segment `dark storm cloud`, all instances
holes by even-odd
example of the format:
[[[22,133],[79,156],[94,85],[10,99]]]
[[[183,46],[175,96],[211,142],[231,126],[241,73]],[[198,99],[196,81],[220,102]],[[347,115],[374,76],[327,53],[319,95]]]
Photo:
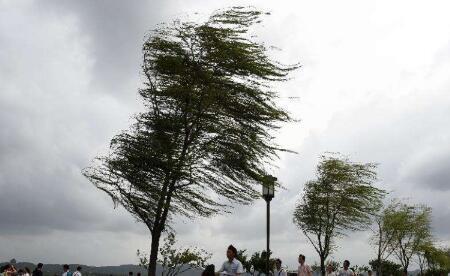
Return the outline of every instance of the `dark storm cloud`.
[[[36,7],[44,14],[55,13],[61,16],[76,16],[82,32],[89,36],[92,44],[89,49],[91,56],[95,58],[93,71],[95,88],[91,93],[100,92],[121,96],[136,92],[129,90],[129,83],[135,81],[139,77],[141,60],[141,48],[146,34],[158,23],[164,20],[163,16],[166,12],[166,1],[150,1],[142,0],[125,2],[120,0],[104,1],[92,1],[88,0],[74,1],[44,0],[35,2]]]
[[[407,179],[419,187],[423,189],[428,189],[435,190],[439,192],[450,191],[450,150],[446,150],[445,148],[440,148],[439,151],[434,153],[427,156],[423,156],[418,162],[411,170],[409,177]]]
[[[50,233],[54,230],[83,231],[141,231],[129,214],[121,210],[113,212],[111,201],[98,191],[81,175],[81,171],[100,152],[104,152],[112,135],[124,128],[133,112],[122,100],[127,99],[135,102],[138,83],[140,48],[145,28],[151,27],[150,22],[158,20],[154,14],[160,10],[157,5],[150,6],[149,2],[133,2],[128,5],[119,5],[119,1],[98,2],[90,1],[35,1],[31,7],[28,2],[17,2],[18,8],[13,5],[2,14],[0,40],[2,47],[0,54],[0,127],[0,227],[2,234],[31,235]]]

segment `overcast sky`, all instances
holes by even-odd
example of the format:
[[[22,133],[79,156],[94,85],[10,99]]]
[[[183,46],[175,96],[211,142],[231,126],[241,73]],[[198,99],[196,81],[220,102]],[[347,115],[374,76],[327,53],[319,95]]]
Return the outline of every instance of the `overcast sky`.
[[[292,212],[304,182],[314,177],[314,169],[320,154],[326,151],[338,151],[357,161],[379,163],[379,186],[412,203],[423,203],[433,207],[433,230],[438,243],[450,245],[450,77],[450,3],[446,1],[365,1],[361,0],[321,1],[208,1],[202,0],[128,1],[0,0],[0,261],[12,259],[49,263],[80,263],[92,265],[112,265],[137,262],[136,250],[149,248],[149,233],[122,208],[114,209],[112,202],[81,175],[81,171],[96,156],[106,151],[113,135],[128,127],[132,115],[143,109],[136,92],[143,80],[140,74],[141,46],[147,31],[158,23],[197,13],[193,18],[203,18],[216,9],[238,4],[255,6],[272,13],[257,30],[260,40],[283,49],[273,54],[285,63],[300,62],[303,67],[293,75],[293,80],[278,87],[282,97],[280,101],[300,122],[285,125],[277,135],[279,143],[300,153],[281,155],[276,174],[287,190],[278,191],[272,203],[272,250],[292,269],[300,252],[305,254],[310,265],[319,259],[312,247],[292,223]],[[231,243],[250,252],[265,248],[265,202],[261,200],[250,206],[237,207],[232,215],[215,217],[207,220],[177,221],[175,226],[181,246],[197,245],[213,253],[212,262],[218,266],[224,260],[226,247]],[[354,264],[365,264],[376,255],[368,243],[369,232],[360,232],[342,240],[332,258],[336,260],[348,259]],[[287,100],[296,95],[298,100]]]

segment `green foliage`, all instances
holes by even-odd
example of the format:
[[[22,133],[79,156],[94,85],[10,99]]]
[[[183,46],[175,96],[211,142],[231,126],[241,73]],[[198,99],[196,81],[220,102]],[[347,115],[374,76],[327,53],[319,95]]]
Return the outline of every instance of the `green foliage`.
[[[172,25],[162,25],[154,30],[143,46],[144,59],[143,68],[146,78],[146,87],[139,91],[147,108],[145,112],[138,114],[131,129],[115,136],[111,143],[111,154],[97,159],[95,165],[84,170],[84,174],[100,189],[106,192],[140,220],[147,224],[151,230],[164,221],[164,211],[169,215],[180,214],[189,217],[196,215],[209,216],[231,206],[227,202],[246,204],[259,197],[259,185],[265,176],[268,162],[277,156],[277,151],[283,150],[274,144],[270,131],[279,128],[278,123],[290,121],[290,116],[273,102],[278,94],[269,88],[272,81],[283,81],[287,79],[287,74],[299,66],[283,66],[267,57],[265,45],[252,41],[248,33],[250,27],[259,22],[260,11],[242,8],[234,8],[217,12],[204,23],[184,22],[175,21]],[[212,192],[219,196],[211,196]]]
[[[202,249],[198,249],[197,247],[181,249],[175,247],[176,241],[174,233],[169,233],[165,239],[163,245],[160,249],[160,257],[159,262],[163,267],[162,276],[175,276],[183,273],[193,268],[203,268],[206,266],[206,262],[211,258],[211,254]],[[148,269],[149,261],[145,254],[142,254],[139,249],[137,252],[141,267],[142,266]]]
[[[93,165],[82,172],[98,188],[107,193],[116,204],[120,204],[140,221],[146,224],[152,235],[150,266],[154,272],[161,234],[169,225],[174,214],[189,217],[202,216],[206,217],[222,212],[229,212],[233,204],[248,204],[258,198],[261,184],[266,177],[270,162],[277,157],[278,152],[284,150],[274,143],[272,132],[280,127],[280,123],[292,121],[288,113],[276,105],[277,92],[272,90],[271,83],[278,81],[286,81],[290,72],[296,69],[299,65],[285,66],[269,57],[264,45],[255,41],[249,32],[251,27],[261,21],[261,12],[250,8],[236,7],[216,12],[205,23],[175,21],[171,24],[162,24],[151,33],[143,46],[143,72],[146,78],[145,85],[139,92],[146,108],[144,112],[137,114],[131,129],[112,138],[109,154],[96,159]]]
[[[423,259],[424,263],[427,268],[425,275],[437,275],[441,273],[445,273],[446,274],[450,272],[450,249],[440,248],[430,243],[421,247],[420,251],[418,254],[419,260]]]
[[[246,272],[251,272],[252,264],[250,260],[246,254],[246,250],[238,250],[237,253],[236,259],[237,259],[242,263],[243,267]]]
[[[401,265],[388,260],[384,260],[381,262],[383,270],[382,275],[386,275],[401,276],[402,274],[402,272]],[[377,259],[376,259],[369,261],[369,264],[371,267],[373,271],[378,271],[379,265],[379,263]]]
[[[376,179],[375,164],[369,163],[355,163],[337,154],[323,155],[317,169],[317,179],[305,183],[304,191],[302,198],[295,208],[294,217],[294,222],[310,241],[319,255],[321,262],[321,271],[325,274],[325,260],[334,249],[336,238],[344,235],[349,231],[363,230],[369,226],[374,215],[378,212],[382,205],[381,201],[385,194],[383,190],[374,187],[373,183]]]
[[[383,261],[390,257],[393,253],[393,249],[390,245],[395,241],[395,232],[394,228],[389,225],[391,223],[386,214],[392,210],[392,204],[381,210],[374,218],[375,221],[373,230],[373,235],[371,238],[371,243],[376,246],[377,250],[377,263],[381,263],[381,266],[377,266],[377,275],[383,275]]]
[[[260,251],[262,252],[254,252],[250,259],[251,266],[252,266],[255,273],[259,273],[256,275],[260,275],[263,274],[266,270],[266,265],[267,251],[265,250]],[[270,257],[273,254],[270,251],[269,255],[269,269],[272,270],[275,265],[275,259],[271,258]]]
[[[356,275],[359,275],[369,271],[369,267],[365,265],[359,266],[360,265],[355,265],[350,268],[350,269],[356,273]]]
[[[390,248],[402,266],[404,271],[407,271],[412,257],[420,252],[421,248],[425,245],[429,244],[431,240],[431,208],[424,205],[409,205],[405,203],[395,202],[387,209],[384,215],[387,229],[393,233],[394,238],[389,245]]]

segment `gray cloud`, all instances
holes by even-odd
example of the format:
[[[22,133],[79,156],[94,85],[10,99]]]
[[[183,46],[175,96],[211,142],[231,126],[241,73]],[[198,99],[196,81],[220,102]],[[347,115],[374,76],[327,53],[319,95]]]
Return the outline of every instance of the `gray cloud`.
[[[141,49],[144,37],[150,29],[165,19],[167,4],[163,1],[156,2],[142,0],[125,2],[118,0],[105,2],[84,0],[80,1],[67,1],[47,0],[34,3],[36,7],[43,15],[54,14],[61,16],[74,16],[82,32],[89,37],[89,55],[94,58],[92,88],[91,93],[101,92],[109,95],[114,94],[119,97],[135,100],[131,95],[135,95],[137,81],[139,81],[141,57]]]

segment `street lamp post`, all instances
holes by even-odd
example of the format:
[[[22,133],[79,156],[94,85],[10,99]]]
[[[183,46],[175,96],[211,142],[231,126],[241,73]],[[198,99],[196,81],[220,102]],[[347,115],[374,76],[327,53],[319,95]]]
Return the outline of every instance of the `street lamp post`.
[[[270,270],[269,266],[270,252],[270,202],[274,196],[274,188],[277,178],[270,175],[267,175],[264,180],[263,183],[262,191],[262,195],[266,202],[267,227],[267,234],[266,255],[266,275],[269,275]]]

